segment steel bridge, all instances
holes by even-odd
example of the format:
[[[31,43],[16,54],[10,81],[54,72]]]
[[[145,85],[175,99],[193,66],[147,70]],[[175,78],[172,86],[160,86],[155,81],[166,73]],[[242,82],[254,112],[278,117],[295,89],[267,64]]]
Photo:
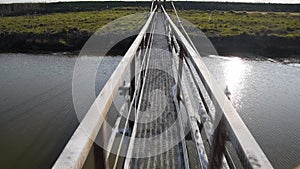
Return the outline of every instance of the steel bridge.
[[[82,168],[91,150],[95,153],[96,168],[187,168],[205,169],[216,168],[260,168],[269,169],[273,168],[266,156],[244,123],[228,98],[202,61],[198,51],[182,26],[177,27],[161,4],[153,2],[147,20],[117,67],[81,122],[55,163],[52,169],[75,169]],[[107,134],[103,128],[115,96],[121,89],[127,100],[119,111],[121,115],[112,120],[113,132]],[[97,147],[94,142],[98,135],[107,144],[105,149]],[[127,83],[122,83],[128,74],[132,79]]]

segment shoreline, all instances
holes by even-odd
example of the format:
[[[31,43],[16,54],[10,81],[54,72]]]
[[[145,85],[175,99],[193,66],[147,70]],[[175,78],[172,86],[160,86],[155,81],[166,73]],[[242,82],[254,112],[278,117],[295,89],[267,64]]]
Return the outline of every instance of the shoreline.
[[[220,55],[228,56],[229,55],[249,57],[249,58],[254,57],[266,57],[274,59],[283,58],[300,58],[300,50],[299,46],[300,42],[300,37],[295,37],[287,38],[289,37],[267,36],[253,36],[245,34],[241,34],[243,35],[224,37],[217,37],[209,38],[219,54]]]
[[[300,42],[300,37],[295,37],[287,38],[289,37],[266,36],[253,36],[245,34],[241,34],[243,35],[218,37],[208,37],[220,56],[236,56],[248,58],[260,58],[260,57],[273,59],[288,58],[293,58],[300,59],[300,50],[299,46]],[[36,35],[31,33],[27,34],[19,34],[15,33],[11,34],[2,34],[0,44],[0,53],[21,53],[44,54],[59,53],[78,54],[85,43],[90,37],[89,33],[77,31],[67,35],[61,33],[52,35],[50,34],[40,34]],[[118,51],[113,55],[122,55],[121,51],[125,51],[129,48],[130,44],[125,44],[123,43],[117,46]]]
[[[300,57],[288,57],[282,58],[284,57],[273,58],[261,56],[255,56],[249,57],[245,56],[233,55],[211,55],[207,56],[200,56],[203,57],[210,57],[233,58],[239,58],[244,60],[255,61],[266,61],[275,63],[288,64],[300,64]],[[52,56],[61,57],[75,58],[79,56],[79,52],[81,51],[76,51],[72,52],[25,52],[9,52],[1,53],[0,51],[0,55],[10,54],[14,54],[18,55],[20,54],[29,55],[33,55],[38,57],[40,55],[46,55],[50,57]],[[113,55],[111,56],[107,56],[110,57],[123,57],[120,55]]]

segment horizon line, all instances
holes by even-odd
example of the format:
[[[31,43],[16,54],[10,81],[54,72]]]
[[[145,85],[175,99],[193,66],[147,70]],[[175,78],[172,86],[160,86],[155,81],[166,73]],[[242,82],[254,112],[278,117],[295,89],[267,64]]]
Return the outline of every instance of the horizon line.
[[[255,4],[274,4],[285,5],[283,4],[292,5],[300,5],[300,0],[290,0],[287,2],[283,2],[280,0],[236,0],[175,0],[173,1],[184,2],[214,2],[219,3],[217,2],[224,3],[236,3]],[[4,2],[0,2],[0,4],[11,4],[30,3],[52,3],[75,2],[148,2],[152,0],[119,0],[115,1],[111,0],[4,0]]]

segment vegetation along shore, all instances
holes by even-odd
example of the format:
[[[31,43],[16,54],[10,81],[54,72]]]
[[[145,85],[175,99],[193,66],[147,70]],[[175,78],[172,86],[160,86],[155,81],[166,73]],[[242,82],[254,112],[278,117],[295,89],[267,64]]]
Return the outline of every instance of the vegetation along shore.
[[[261,56],[275,58],[291,57],[295,58],[300,57],[300,16],[299,5],[242,4],[224,3],[194,3],[189,5],[186,3],[181,2],[176,5],[179,6],[179,16],[189,21],[195,25],[205,33],[214,45],[220,55],[231,55],[253,57]],[[0,29],[0,52],[26,52],[30,53],[69,52],[78,52],[87,40],[98,28],[120,17],[138,12],[144,12],[148,10],[149,2],[95,2],[91,3],[87,2],[81,2],[79,3],[28,4],[20,4],[0,5],[1,16]]]

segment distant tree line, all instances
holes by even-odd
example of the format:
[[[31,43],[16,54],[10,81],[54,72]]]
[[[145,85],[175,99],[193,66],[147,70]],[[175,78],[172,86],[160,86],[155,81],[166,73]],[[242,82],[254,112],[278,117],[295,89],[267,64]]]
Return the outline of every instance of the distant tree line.
[[[113,1],[109,2],[70,2],[48,3],[26,3],[4,4],[0,4],[0,15],[3,16],[29,15],[42,14],[61,12],[91,11],[95,11],[113,8],[118,7],[149,7],[151,2],[150,1],[144,2],[136,1],[138,2],[129,2]],[[229,10],[238,11],[251,11],[274,12],[300,12],[300,4],[275,4],[253,3],[238,3],[216,2],[186,2],[181,1],[179,2],[175,2],[175,4],[178,9],[193,10],[212,10],[231,11]],[[170,3],[166,3],[166,8],[171,8]]]
[[[18,3],[20,4],[0,4],[0,12],[1,16],[21,15],[26,14],[33,14],[41,9],[42,4],[34,3],[26,3],[22,4]]]
[[[228,11],[232,10],[233,11],[249,11],[270,12],[300,12],[300,4],[281,4],[261,3],[239,3],[219,2],[187,2],[179,1],[174,3],[177,9],[194,10],[213,10]],[[168,7],[171,8],[171,4],[167,4]]]
[[[43,14],[56,13],[58,12],[63,13],[70,12],[91,11],[96,11],[118,7],[149,7],[151,2],[119,2],[113,1],[111,2],[69,2],[47,3],[24,3],[4,4],[0,4],[0,15],[3,16],[9,16],[28,15]]]

